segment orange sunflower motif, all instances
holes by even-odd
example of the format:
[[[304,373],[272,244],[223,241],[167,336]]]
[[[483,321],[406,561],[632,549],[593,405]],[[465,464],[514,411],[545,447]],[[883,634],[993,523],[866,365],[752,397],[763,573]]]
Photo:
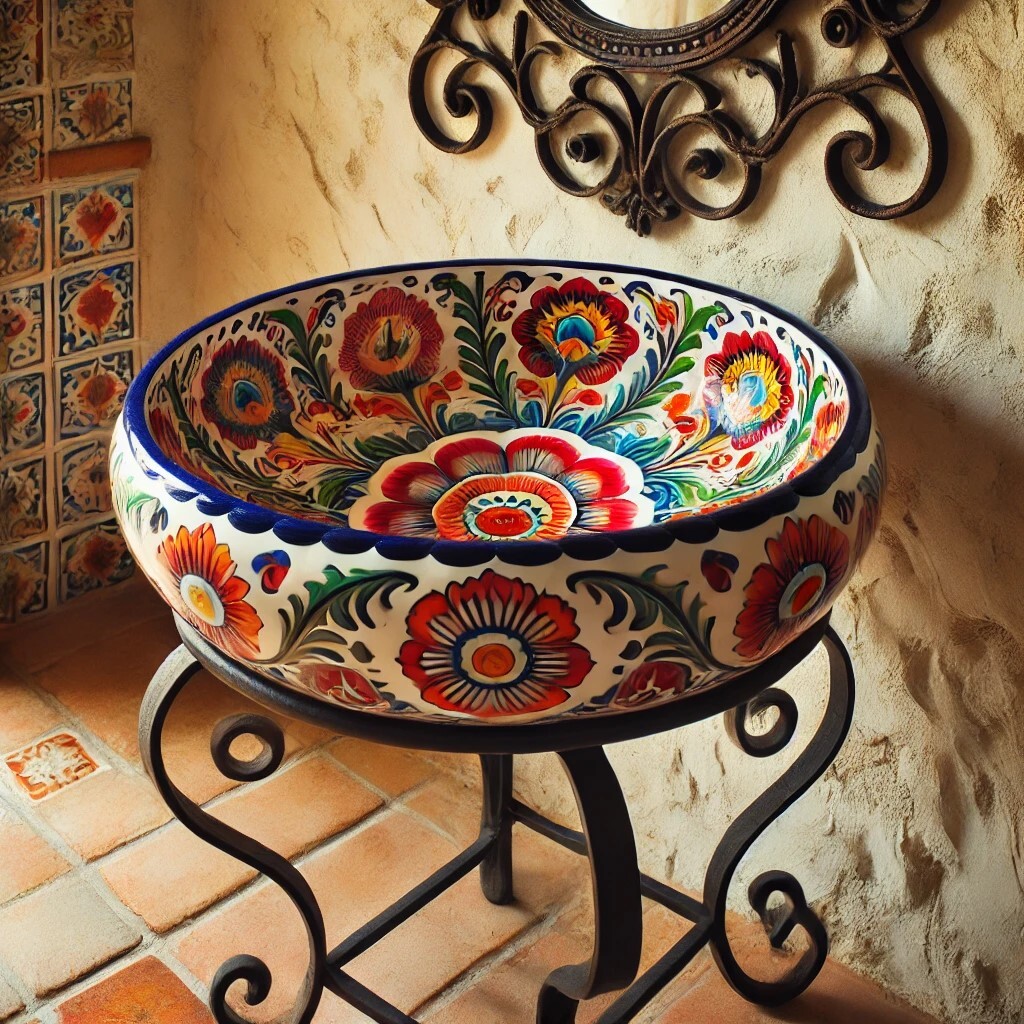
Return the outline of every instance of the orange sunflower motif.
[[[258,638],[263,624],[255,609],[244,600],[250,589],[249,584],[235,574],[236,565],[226,544],[218,544],[212,526],[204,524],[191,532],[182,525],[175,536],[168,536],[158,549],[157,558],[169,577],[170,585],[165,591],[180,614],[212,643],[229,654],[241,657],[251,656],[259,652]]]

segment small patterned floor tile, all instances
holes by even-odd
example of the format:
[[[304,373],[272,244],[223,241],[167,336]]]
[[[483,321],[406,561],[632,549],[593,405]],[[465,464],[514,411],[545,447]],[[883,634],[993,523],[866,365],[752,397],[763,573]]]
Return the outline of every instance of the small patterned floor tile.
[[[85,778],[100,769],[100,764],[85,748],[80,739],[72,733],[67,731],[57,733],[5,756],[4,761],[9,772],[8,781],[13,783],[18,792],[35,802],[51,796]]]
[[[213,1021],[212,1015],[204,1005],[168,967],[155,958],[148,957],[122,970],[64,1003],[58,1009],[58,1024],[170,1024],[208,1024]]]

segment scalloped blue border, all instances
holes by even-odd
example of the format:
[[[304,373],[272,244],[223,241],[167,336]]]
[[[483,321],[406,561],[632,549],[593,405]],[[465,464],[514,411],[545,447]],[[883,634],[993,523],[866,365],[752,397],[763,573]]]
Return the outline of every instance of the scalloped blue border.
[[[819,497],[847,471],[866,448],[870,438],[871,410],[864,382],[850,360],[815,328],[775,305],[730,288],[681,275],[623,265],[561,260],[464,259],[392,265],[331,275],[283,287],[246,300],[211,316],[181,333],[149,359],[128,390],[124,410],[126,427],[154,464],[173,477],[188,484],[192,490],[171,489],[172,496],[183,501],[196,499],[199,510],[215,518],[226,514],[233,527],[249,535],[272,531],[281,541],[298,546],[321,543],[337,554],[359,554],[374,548],[390,560],[416,560],[430,555],[447,566],[470,567],[496,559],[506,564],[524,566],[548,564],[564,554],[578,560],[599,560],[621,550],[632,554],[664,551],[675,541],[702,544],[712,540],[722,530],[737,532],[755,528],[772,518],[795,510],[801,497]],[[154,375],[172,353],[203,333],[261,303],[300,291],[372,276],[495,267],[568,269],[648,278],[711,291],[753,305],[808,335],[832,360],[847,384],[850,402],[848,421],[834,447],[818,462],[796,478],[731,507],[632,530],[568,536],[557,541],[467,542],[385,535],[329,525],[270,510],[226,494],[171,462],[152,438],[145,414],[145,399]]]

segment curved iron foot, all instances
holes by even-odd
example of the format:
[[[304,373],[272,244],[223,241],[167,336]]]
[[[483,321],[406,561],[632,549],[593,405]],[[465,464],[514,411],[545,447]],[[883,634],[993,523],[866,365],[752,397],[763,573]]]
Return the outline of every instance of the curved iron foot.
[[[623,988],[633,982],[639,968],[642,940],[641,881],[632,826],[620,785],[601,747],[559,753],[575,794],[591,867],[595,921],[593,954],[589,962],[558,968],[548,976],[538,997],[537,1024],[573,1024],[580,1001]]]
[[[755,878],[748,890],[749,901],[766,926],[772,946],[779,949],[796,927],[805,929],[810,945],[785,977],[770,983],[752,978],[738,965],[725,930],[726,899],[737,865],[763,831],[818,780],[834,760],[850,729],[854,702],[854,673],[847,650],[831,626],[823,637],[830,664],[830,688],[824,719],[809,744],[788,770],[732,823],[711,861],[705,878],[704,901],[712,916],[709,940],[715,961],[730,985],[746,1000],[767,1006],[779,1005],[796,997],[810,985],[825,964],[830,942],[823,924],[807,903],[800,883],[789,872],[769,871]],[[791,696],[777,689],[768,689],[750,702],[726,714],[726,729],[739,747],[752,756],[768,757],[782,750],[795,735],[798,709]],[[777,711],[778,719],[768,732],[757,736],[749,730],[750,717],[771,707]],[[781,911],[767,907],[773,894],[784,897]]]
[[[184,795],[168,778],[163,756],[162,741],[167,715],[182,690],[202,666],[183,644],[168,656],[152,680],[144,698],[140,716],[139,743],[146,770],[176,818],[201,839],[264,874],[284,890],[303,919],[309,943],[309,966],[299,995],[288,1021],[292,1024],[309,1024],[317,1010],[326,982],[326,939],[322,915],[314,894],[300,873],[282,856],[217,820]],[[211,752],[218,769],[228,778],[244,782],[266,778],[279,768],[284,754],[284,736],[275,722],[261,715],[237,715],[220,722],[211,737]],[[253,955],[231,957],[217,972],[210,990],[210,1005],[218,1024],[250,1024],[227,1004],[229,991],[236,982],[246,982],[245,1002],[252,1007],[266,1000],[272,986],[272,974],[265,963]],[[241,760],[230,753],[232,742],[244,735],[254,735],[261,743],[261,752],[251,760]]]

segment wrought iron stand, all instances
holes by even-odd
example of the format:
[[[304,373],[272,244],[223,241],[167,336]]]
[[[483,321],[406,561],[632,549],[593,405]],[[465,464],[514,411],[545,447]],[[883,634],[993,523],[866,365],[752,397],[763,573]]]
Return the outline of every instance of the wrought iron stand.
[[[579,1002],[603,993],[623,990],[597,1024],[623,1024],[632,1020],[707,945],[728,983],[745,999],[764,1005],[780,1005],[803,992],[823,968],[829,937],[794,876],[784,871],[767,871],[752,882],[747,896],[778,949],[796,927],[806,930],[809,946],[784,979],[768,983],[749,976],[735,960],[725,928],[727,893],[738,863],[761,833],[826,772],[848,734],[854,703],[854,673],[844,644],[825,619],[771,659],[726,686],[662,707],[568,723],[504,726],[423,723],[350,711],[280,688],[224,657],[181,619],[176,620],[183,644],[168,657],[149,686],[141,712],[140,745],[147,769],[175,816],[200,838],[265,874],[287,893],[306,926],[310,964],[290,1020],[296,1024],[309,1024],[326,988],[380,1024],[418,1024],[412,1018],[354,979],[344,967],[478,866],[484,895],[495,905],[513,900],[512,826],[518,822],[591,861],[595,920],[593,954],[587,963],[559,967],[548,976],[537,999],[537,1024],[573,1024]],[[298,870],[278,854],[214,818],[189,799],[168,779],[161,742],[168,712],[187,683],[202,667],[267,708],[344,734],[399,746],[479,754],[483,773],[483,809],[480,835],[472,845],[333,949],[328,949],[323,917],[314,894]],[[794,699],[772,685],[822,642],[831,663],[825,716],[809,744],[775,783],[732,822],[709,863],[701,902],[639,872],[629,811],[602,745],[651,734],[723,713],[730,738],[752,757],[768,757],[784,749],[795,735],[798,713]],[[234,781],[268,778],[284,760],[284,737],[278,725],[262,715],[237,715],[217,724],[210,745],[218,769]],[[583,826],[582,833],[560,826],[513,797],[513,755],[555,750],[573,786]],[[226,1001],[235,982],[246,982],[245,1000],[253,1007],[267,998],[273,981],[268,966],[252,955],[232,957],[217,971],[209,999],[218,1024],[247,1024]],[[675,945],[638,978],[642,934],[641,897],[657,902],[691,924]],[[253,760],[243,761],[230,754],[231,742],[246,734],[260,739],[262,750]],[[752,717],[769,708],[777,711],[776,721],[766,733],[753,732]],[[782,896],[782,909],[769,909],[770,898]]]

